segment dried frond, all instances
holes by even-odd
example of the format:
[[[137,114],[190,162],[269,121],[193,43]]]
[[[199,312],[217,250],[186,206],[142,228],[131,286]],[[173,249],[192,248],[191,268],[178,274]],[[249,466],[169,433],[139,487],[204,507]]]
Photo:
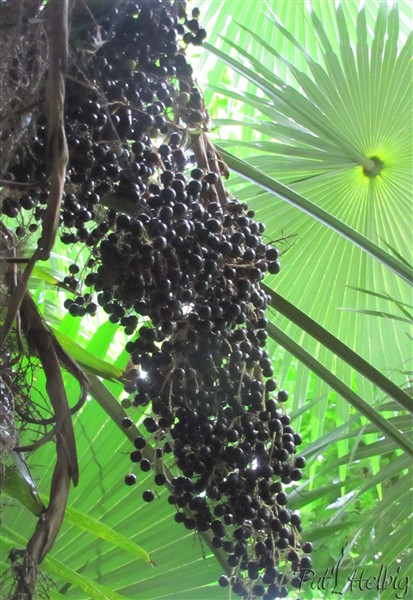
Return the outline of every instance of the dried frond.
[[[47,67],[48,42],[44,25],[39,10],[42,4],[39,0],[28,1],[8,1],[0,5],[0,51],[2,59],[0,63],[0,80],[2,84],[0,88],[0,142],[2,151],[0,155],[0,174],[1,178],[7,171],[9,166],[15,159],[18,148],[29,137],[32,132],[36,114],[42,98]]]

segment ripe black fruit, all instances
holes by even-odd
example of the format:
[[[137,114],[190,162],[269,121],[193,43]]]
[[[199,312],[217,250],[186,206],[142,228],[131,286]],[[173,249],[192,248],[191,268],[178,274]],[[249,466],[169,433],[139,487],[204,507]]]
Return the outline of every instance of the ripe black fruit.
[[[126,485],[131,486],[135,484],[136,482],[136,475],[130,473],[126,475],[124,480],[125,480]]]

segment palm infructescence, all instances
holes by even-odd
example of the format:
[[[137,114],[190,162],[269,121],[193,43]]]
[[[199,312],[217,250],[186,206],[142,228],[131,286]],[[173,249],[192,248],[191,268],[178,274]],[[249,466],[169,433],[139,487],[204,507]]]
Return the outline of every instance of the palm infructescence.
[[[266,234],[271,241],[285,238],[281,275],[265,282],[273,296],[273,359],[281,384],[293,393],[293,411],[306,443],[307,480],[290,493],[289,508],[301,510],[309,539],[315,544],[314,569],[321,574],[339,559],[344,546],[347,560],[342,564],[342,588],[354,565],[376,562],[399,567],[404,576],[413,576],[410,557],[411,429],[409,386],[411,375],[411,203],[411,36],[406,39],[404,8],[371,2],[359,11],[356,3],[313,2],[314,13],[300,2],[206,2],[200,5],[211,39],[200,59],[200,80],[206,83],[206,104],[211,110],[215,128],[212,133],[232,174],[228,184],[237,198],[247,201],[267,227]],[[175,510],[167,504],[164,490],[155,505],[141,505],[119,481],[118,457],[130,451],[130,442],[111,423],[123,413],[117,401],[122,388],[115,380],[128,355],[113,356],[119,334],[111,323],[103,324],[90,338],[68,314],[55,328],[60,341],[93,372],[106,378],[105,385],[93,378],[91,392],[98,403],[88,403],[74,421],[83,486],[71,492],[64,528],[42,570],[58,584],[49,588],[50,597],[209,600],[226,596],[214,583],[221,569],[214,555],[191,533],[185,535],[171,517]],[[23,544],[33,521],[24,510],[5,508],[1,558],[4,564],[9,547]],[[36,452],[34,474],[41,492],[48,489],[48,473],[40,467],[50,463],[50,450],[47,445]],[[304,598],[323,597],[322,592],[310,589],[301,592]],[[220,59],[208,73],[207,68],[212,52]],[[45,314],[52,324],[56,319],[46,301]],[[394,589],[383,590],[381,598],[394,597]],[[77,394],[76,385],[68,383],[68,393]],[[142,474],[142,490],[151,475]],[[114,362],[112,368],[98,359]]]

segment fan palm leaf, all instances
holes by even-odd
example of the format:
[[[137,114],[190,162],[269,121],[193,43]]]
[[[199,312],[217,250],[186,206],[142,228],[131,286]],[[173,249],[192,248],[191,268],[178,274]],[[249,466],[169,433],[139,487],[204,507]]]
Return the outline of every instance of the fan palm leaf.
[[[236,69],[237,97],[233,93],[234,86],[223,86],[212,71],[213,89],[229,95],[229,112],[235,97],[249,106],[247,126],[254,131],[255,139],[246,140],[230,131],[230,139],[223,139],[224,125],[219,130],[219,145],[249,157],[242,162],[226,151],[222,156],[243,178],[255,183],[241,186],[241,178],[235,179],[234,189],[238,196],[249,201],[266,224],[269,240],[296,234],[299,240],[284,255],[284,271],[277,277],[277,288],[287,300],[317,321],[383,372],[398,368],[411,356],[408,337],[400,334],[393,319],[372,320],[373,314],[387,312],[383,298],[358,292],[354,288],[366,288],[406,302],[410,299],[412,233],[407,217],[410,209],[411,105],[410,36],[400,46],[398,6],[388,9],[384,2],[378,7],[372,37],[369,32],[372,3],[348,17],[349,6],[324,3],[305,15],[312,28],[304,44],[279,22],[280,3],[267,3],[266,16],[273,26],[272,36],[262,37],[241,24],[237,26],[238,43],[225,37],[221,41],[222,51],[216,44],[207,46],[230,68],[226,72],[227,82]],[[312,352],[332,366],[324,348],[310,340],[288,320],[277,316],[277,325]],[[289,83],[270,68],[271,60],[286,67],[295,84]],[[337,365],[343,378],[350,382],[352,374],[346,365]],[[360,382],[370,399],[375,390]],[[342,305],[365,312],[337,311]],[[394,374],[396,384],[406,384],[406,378]],[[279,174],[290,189],[278,184]],[[340,239],[336,232],[339,228],[348,240]],[[283,42],[281,51],[278,35],[283,37],[289,48]],[[255,104],[250,103],[255,87]],[[250,92],[243,98],[242,87]],[[390,267],[398,277],[390,273],[386,267]]]

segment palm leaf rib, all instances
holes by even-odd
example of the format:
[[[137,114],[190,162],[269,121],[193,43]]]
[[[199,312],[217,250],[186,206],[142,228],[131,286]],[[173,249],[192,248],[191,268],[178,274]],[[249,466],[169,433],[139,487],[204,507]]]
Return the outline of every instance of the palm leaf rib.
[[[366,361],[358,354],[317,323],[311,318],[267,286],[265,284],[264,287],[271,298],[271,306],[286,316],[303,330],[310,334],[327,348],[333,352],[353,368],[359,372],[392,398],[403,408],[413,414],[413,400],[407,393],[387,378],[377,369]]]
[[[388,438],[392,440],[409,455],[413,457],[413,443],[404,435],[387,419],[381,416],[379,412],[371,406],[355,393],[339,379],[334,375],[310,354],[272,323],[268,325],[269,333],[273,338],[301,361],[326,382],[329,386],[340,394],[360,412],[379,428]]]

